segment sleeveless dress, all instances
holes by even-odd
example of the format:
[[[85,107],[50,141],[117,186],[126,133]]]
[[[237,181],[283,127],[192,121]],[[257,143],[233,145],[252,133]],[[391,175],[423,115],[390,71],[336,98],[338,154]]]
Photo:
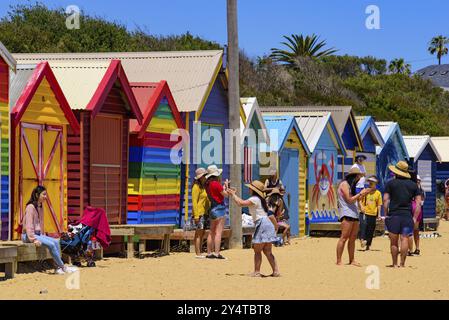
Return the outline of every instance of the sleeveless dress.
[[[344,217],[347,217],[355,220],[359,220],[359,211],[356,203],[351,204],[346,202],[340,189],[338,189],[338,200],[339,214],[339,218],[340,222],[342,221]],[[351,193],[350,191],[350,196],[354,196]]]

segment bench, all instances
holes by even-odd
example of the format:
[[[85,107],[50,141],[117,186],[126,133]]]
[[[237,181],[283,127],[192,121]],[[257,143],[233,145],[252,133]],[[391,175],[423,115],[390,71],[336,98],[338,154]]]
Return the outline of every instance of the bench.
[[[7,247],[14,247],[16,251],[15,261],[13,266],[14,270],[14,273],[17,273],[18,263],[25,262],[41,261],[46,260],[51,260],[53,259],[48,249],[43,246],[39,247],[31,243],[24,243],[21,241],[2,241],[0,244],[0,249]]]
[[[162,240],[162,245],[161,249],[164,253],[168,255],[170,250],[170,236],[174,230],[175,225],[111,225],[110,228],[111,232],[111,236],[122,236],[127,237],[127,244],[126,257],[129,259],[134,257],[134,244],[133,237],[138,235],[139,241],[138,253],[139,257],[143,256],[146,252],[145,251],[145,241],[148,240],[159,239],[159,236]]]
[[[16,272],[17,248],[16,246],[0,246],[0,264],[4,264],[5,266],[5,275],[6,279],[10,279],[14,278]]]
[[[253,235],[255,230],[255,227],[242,227],[243,246],[245,248],[251,248],[252,238]]]

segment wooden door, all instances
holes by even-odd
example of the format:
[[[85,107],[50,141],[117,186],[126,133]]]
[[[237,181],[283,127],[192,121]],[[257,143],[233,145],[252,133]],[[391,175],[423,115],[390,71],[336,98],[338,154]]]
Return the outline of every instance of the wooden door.
[[[65,208],[64,159],[63,127],[41,124],[21,123],[19,131],[19,175],[18,179],[19,189],[19,202],[20,222],[24,214],[27,203],[34,188],[38,185],[43,185],[47,190],[47,200],[44,206],[44,232],[53,235],[57,235],[65,230],[67,216]]]
[[[123,142],[122,131],[122,116],[97,115],[92,122],[91,131],[91,144],[90,148],[91,156],[90,185],[90,206],[104,208],[107,214],[109,223],[114,224],[119,224],[123,213],[121,203],[122,184],[123,180],[121,167]]]

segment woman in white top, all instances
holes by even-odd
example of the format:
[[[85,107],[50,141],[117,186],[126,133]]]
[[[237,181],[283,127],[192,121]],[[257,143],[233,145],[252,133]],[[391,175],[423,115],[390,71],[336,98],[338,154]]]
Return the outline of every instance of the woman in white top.
[[[265,195],[264,191],[265,187],[263,183],[259,181],[254,181],[250,184],[246,185],[250,190],[251,197],[245,201],[236,195],[235,190],[229,189],[228,190],[236,204],[241,207],[248,207],[251,215],[255,223],[255,231],[252,239],[254,254],[254,272],[250,276],[257,277],[262,277],[260,271],[262,260],[262,252],[264,253],[268,260],[273,271],[271,276],[276,277],[280,276],[280,274],[276,260],[272,252],[272,243],[276,241],[276,235],[274,226],[268,217],[268,213],[269,209],[265,200]]]

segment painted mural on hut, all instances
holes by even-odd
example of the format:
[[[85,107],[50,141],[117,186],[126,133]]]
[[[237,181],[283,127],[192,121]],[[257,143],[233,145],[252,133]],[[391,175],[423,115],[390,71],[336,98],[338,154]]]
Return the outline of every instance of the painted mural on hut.
[[[310,159],[309,168],[310,171],[309,176],[308,193],[309,191],[309,212],[314,215],[317,211],[319,215],[335,216],[338,212],[336,197],[337,179],[337,152],[329,150],[316,150]]]

